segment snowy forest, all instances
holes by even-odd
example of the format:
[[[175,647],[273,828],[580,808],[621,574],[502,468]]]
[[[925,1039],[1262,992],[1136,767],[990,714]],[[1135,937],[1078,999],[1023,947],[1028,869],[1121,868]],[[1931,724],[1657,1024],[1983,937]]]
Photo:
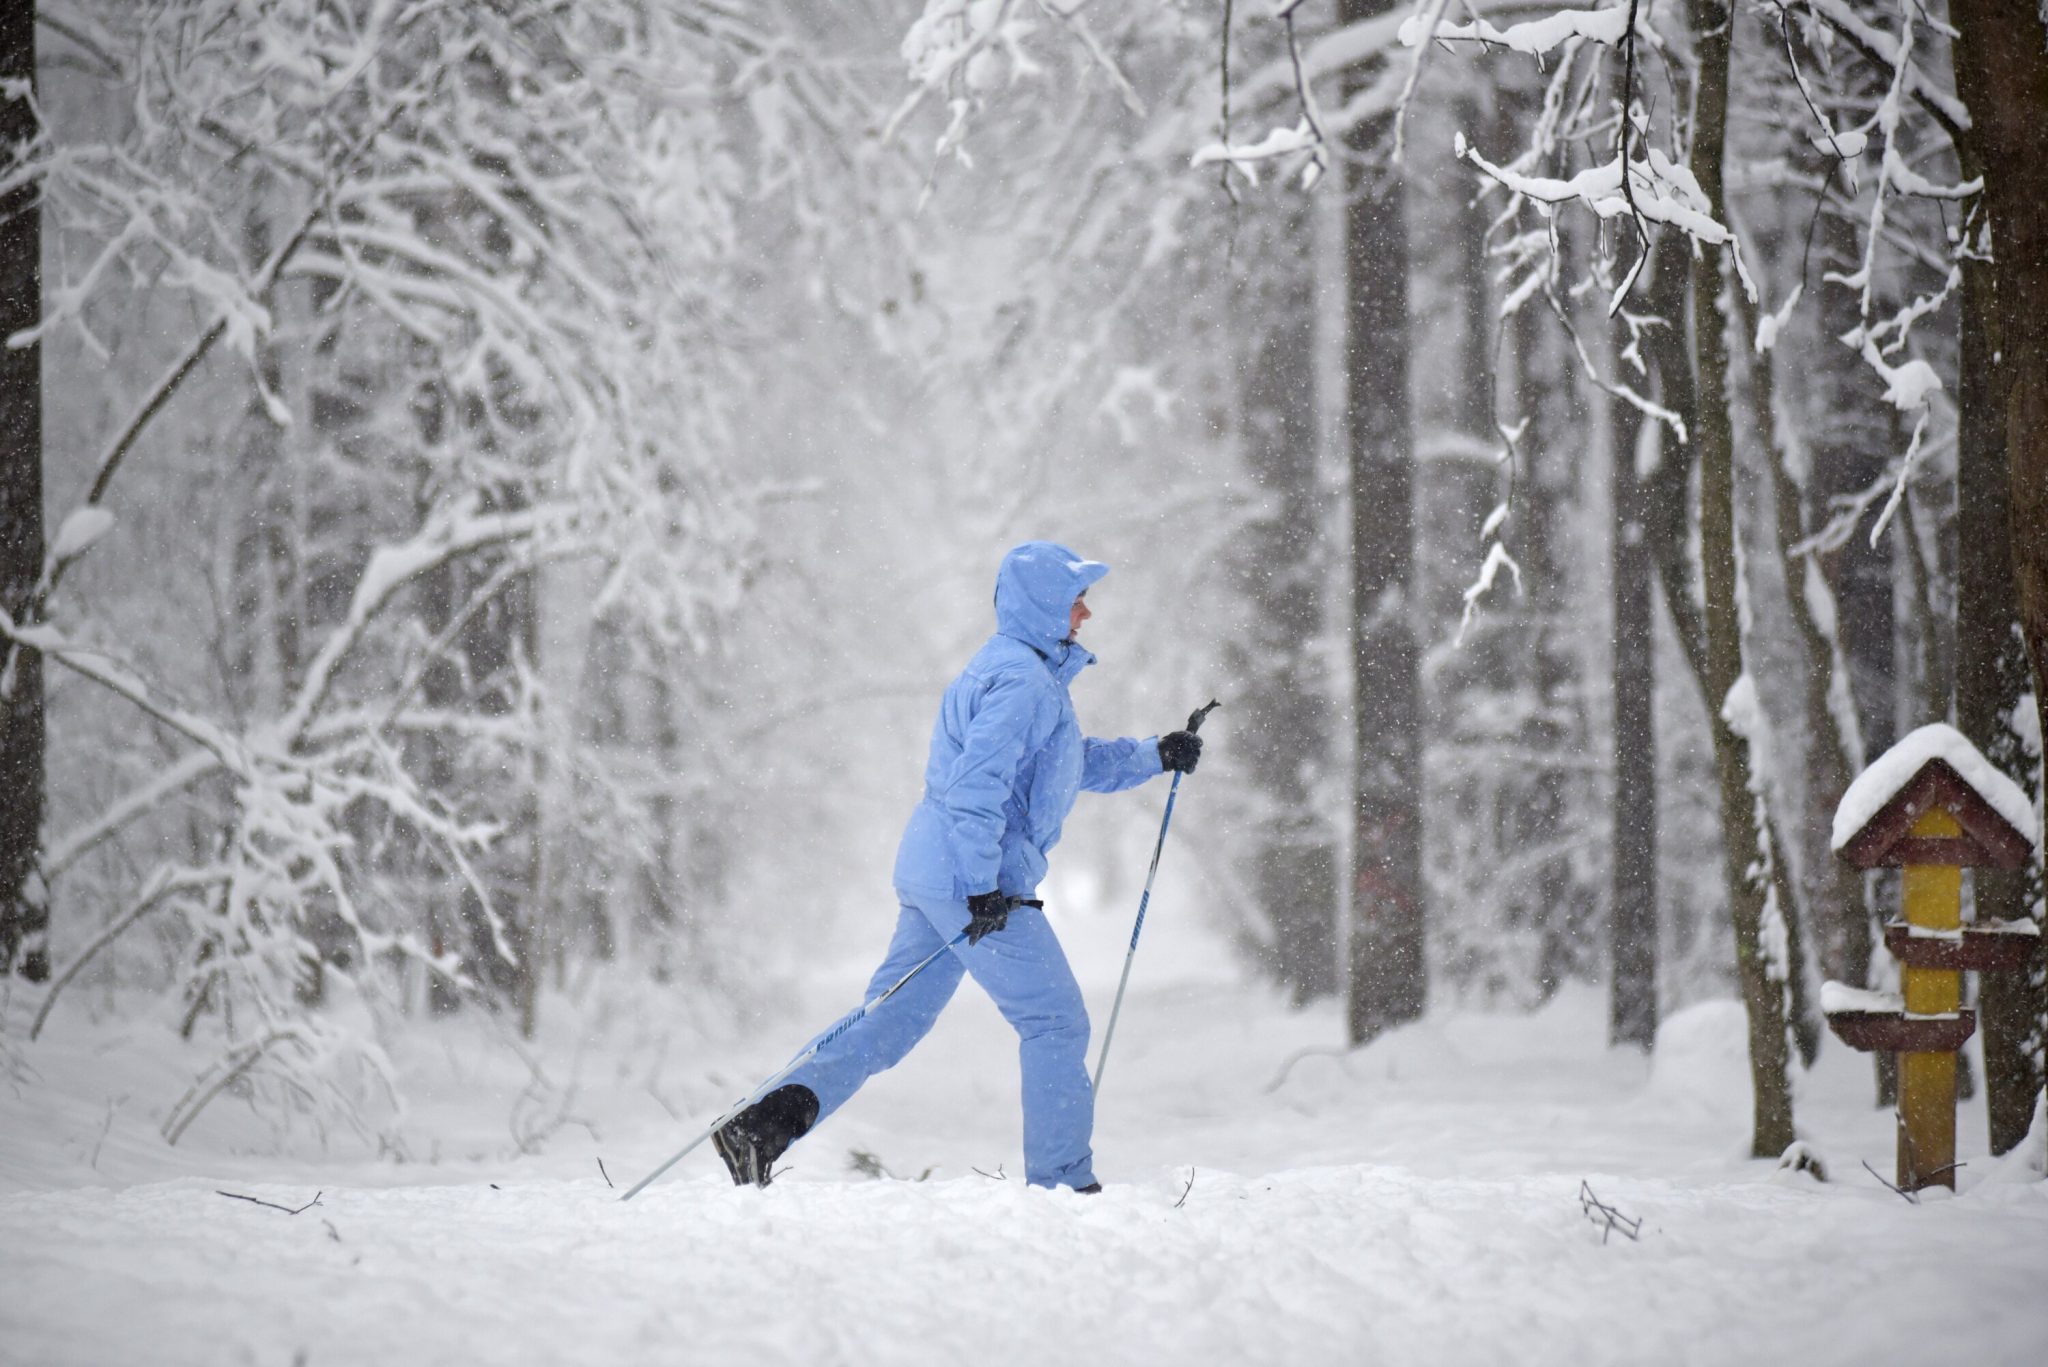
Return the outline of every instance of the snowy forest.
[[[1043,537],[1105,562],[1074,700],[1087,735],[1156,737],[1216,697],[1200,771],[1117,798],[1084,797],[1040,889],[1101,1026],[1120,965],[1133,986],[1099,1113],[1108,1215],[1190,1216],[1242,1174],[1283,1173],[1209,1242],[1226,1253],[1315,1229],[1373,1278],[1375,1201],[1457,1211],[1410,1237],[1484,1276],[1550,1256],[1518,1222],[1487,1253],[1479,1209],[1384,1174],[1435,1172],[1373,1127],[1400,1125],[1422,1155],[1443,1115],[1382,1090],[1434,1078],[1465,1131],[1537,1127],[1595,1078],[1604,1098],[1584,1140],[1451,1141],[1473,1172],[1571,1208],[1569,1264],[1619,1306],[1644,1293],[1616,1262],[1695,1216],[1802,1269],[1829,1246],[1773,1244],[1799,1207],[1856,1183],[1835,1234],[1939,1262],[1984,1362],[2035,1360],[2048,1323],[1960,1265],[2036,1266],[2048,1225],[2042,772],[2048,705],[2048,7],[2008,0],[10,0],[0,7],[0,1063],[0,1278],[35,1289],[114,1241],[172,1239],[218,1283],[224,1183],[294,1208],[322,1187],[333,1244],[354,1251],[335,1189],[467,1182],[540,1231],[577,1228],[549,1205],[613,1196],[859,996],[893,912],[891,869],[942,691],[991,631],[989,590],[1007,548]],[[1938,1213],[1885,1177],[1905,1052],[1856,1053],[1829,1029],[1829,994],[1901,991],[1887,936],[1911,875],[1842,858],[1845,796],[1894,744],[1939,722],[1976,747],[2032,850],[1961,875],[1963,923],[2022,937],[2024,964],[1962,977],[1976,1032],[1958,1054],[1960,1196]],[[1070,1247],[1065,1207],[1021,1208],[1012,1073],[960,1100],[946,1078],[1008,1064],[1009,1033],[984,1007],[956,1050],[802,1149],[775,1218],[928,1273],[967,1232],[838,1193],[965,1183],[958,1220]],[[1154,1291],[1150,1346],[1019,1321],[1005,1363],[1036,1341],[1097,1361],[1491,1361],[1522,1344],[1511,1307],[1447,1340],[1394,1314],[1236,1350],[1179,1342]],[[150,1341],[64,1329],[108,1293],[75,1288],[0,1308],[0,1362],[128,1362]],[[902,1350],[882,1315],[832,1350],[721,1321],[703,1361],[954,1361],[976,1337]],[[1674,1361],[1752,1361],[1837,1284],[1790,1271],[1744,1332],[1701,1336],[1672,1319]],[[275,1323],[236,1340],[248,1361],[460,1361],[456,1341],[317,1343]],[[1855,1284],[1875,1308],[1804,1360],[1882,1362],[1898,1334],[1946,1322]],[[626,1213],[739,1200],[707,1151]],[[1604,1343],[1595,1326],[1553,1333],[1532,1361],[1642,1361],[1661,1340]],[[476,1360],[561,1361],[578,1341],[563,1310]],[[1578,1062],[1517,1101],[1457,1067],[1538,1068],[1552,1042]],[[648,1361],[719,1313],[679,1308],[608,1350]],[[184,1215],[52,1205],[70,1188],[156,1191]],[[808,1267],[855,1327],[873,1290],[836,1265]],[[441,1203],[359,1217],[463,1227],[471,1208]],[[1700,1104],[1631,1149],[1643,1101]],[[505,1283],[547,1301],[542,1233]],[[155,1361],[233,1361],[173,1335]],[[990,1110],[987,1131],[943,1131],[945,1108]],[[1288,1301],[1212,1304],[1269,1323]]]

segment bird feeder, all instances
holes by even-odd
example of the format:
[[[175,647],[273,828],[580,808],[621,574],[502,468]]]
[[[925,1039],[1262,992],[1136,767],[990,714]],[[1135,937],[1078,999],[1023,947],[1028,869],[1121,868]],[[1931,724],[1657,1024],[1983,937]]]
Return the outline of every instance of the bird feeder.
[[[1857,868],[1901,867],[1903,915],[1884,926],[1885,946],[1901,964],[1901,993],[1893,996],[1827,983],[1822,1006],[1834,1033],[1853,1049],[1899,1054],[1897,1185],[1909,1193],[1935,1184],[1954,1188],[1957,1051],[1975,1030],[1975,1015],[1962,1007],[1962,972],[2017,970],[2027,965],[2039,932],[2031,921],[1966,926],[1961,919],[1961,870],[1966,867],[2020,868],[2032,854],[2033,808],[2023,792],[1952,728],[1938,724],[1917,729],[1858,777],[1837,809],[1833,842],[1836,853]]]

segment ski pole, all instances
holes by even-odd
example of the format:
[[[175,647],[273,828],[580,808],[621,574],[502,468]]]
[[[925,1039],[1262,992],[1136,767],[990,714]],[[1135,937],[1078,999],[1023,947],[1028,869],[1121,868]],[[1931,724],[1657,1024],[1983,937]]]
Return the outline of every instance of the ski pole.
[[[1126,958],[1096,1066],[1093,1088],[1098,1097],[1107,1057],[1137,948],[1179,786],[1185,772],[1176,770],[1170,789],[1155,849],[1144,887]],[[1221,706],[1220,702],[1213,700],[1191,714],[1186,729],[1196,733],[1209,712]]]
[[[845,1016],[829,1031],[803,1050],[782,1069],[758,1086],[718,1117],[709,1127],[621,1196],[621,1202],[630,1200],[707,1140],[741,1111],[765,1095],[812,1058],[826,1045],[839,1037],[903,988],[928,966],[966,938],[967,932],[963,930],[914,967],[892,986]]]

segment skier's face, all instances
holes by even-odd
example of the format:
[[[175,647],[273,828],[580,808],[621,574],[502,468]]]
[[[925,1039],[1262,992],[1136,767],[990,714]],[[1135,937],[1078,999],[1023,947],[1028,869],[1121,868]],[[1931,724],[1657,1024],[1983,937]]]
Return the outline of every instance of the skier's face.
[[[1085,592],[1075,599],[1070,611],[1070,628],[1068,636],[1070,640],[1076,636],[1082,624],[1094,615],[1085,604]]]

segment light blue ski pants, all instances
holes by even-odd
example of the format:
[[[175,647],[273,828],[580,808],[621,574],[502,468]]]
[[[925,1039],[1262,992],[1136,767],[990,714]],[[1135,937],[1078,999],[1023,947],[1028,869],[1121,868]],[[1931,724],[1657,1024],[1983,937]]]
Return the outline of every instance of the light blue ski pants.
[[[1089,1030],[1082,994],[1043,910],[1021,905],[1010,911],[1006,928],[972,945],[962,942],[928,966],[903,989],[829,1044],[787,1080],[808,1087],[818,1098],[820,1120],[834,1112],[871,1077],[897,1064],[927,1034],[967,973],[987,992],[1019,1036],[1026,1181],[1034,1186],[1085,1186],[1094,1182],[1091,1143],[1094,1098],[1085,1062]],[[964,928],[970,918],[964,901],[920,905],[905,901],[887,954],[872,980],[865,1000],[885,991]]]

